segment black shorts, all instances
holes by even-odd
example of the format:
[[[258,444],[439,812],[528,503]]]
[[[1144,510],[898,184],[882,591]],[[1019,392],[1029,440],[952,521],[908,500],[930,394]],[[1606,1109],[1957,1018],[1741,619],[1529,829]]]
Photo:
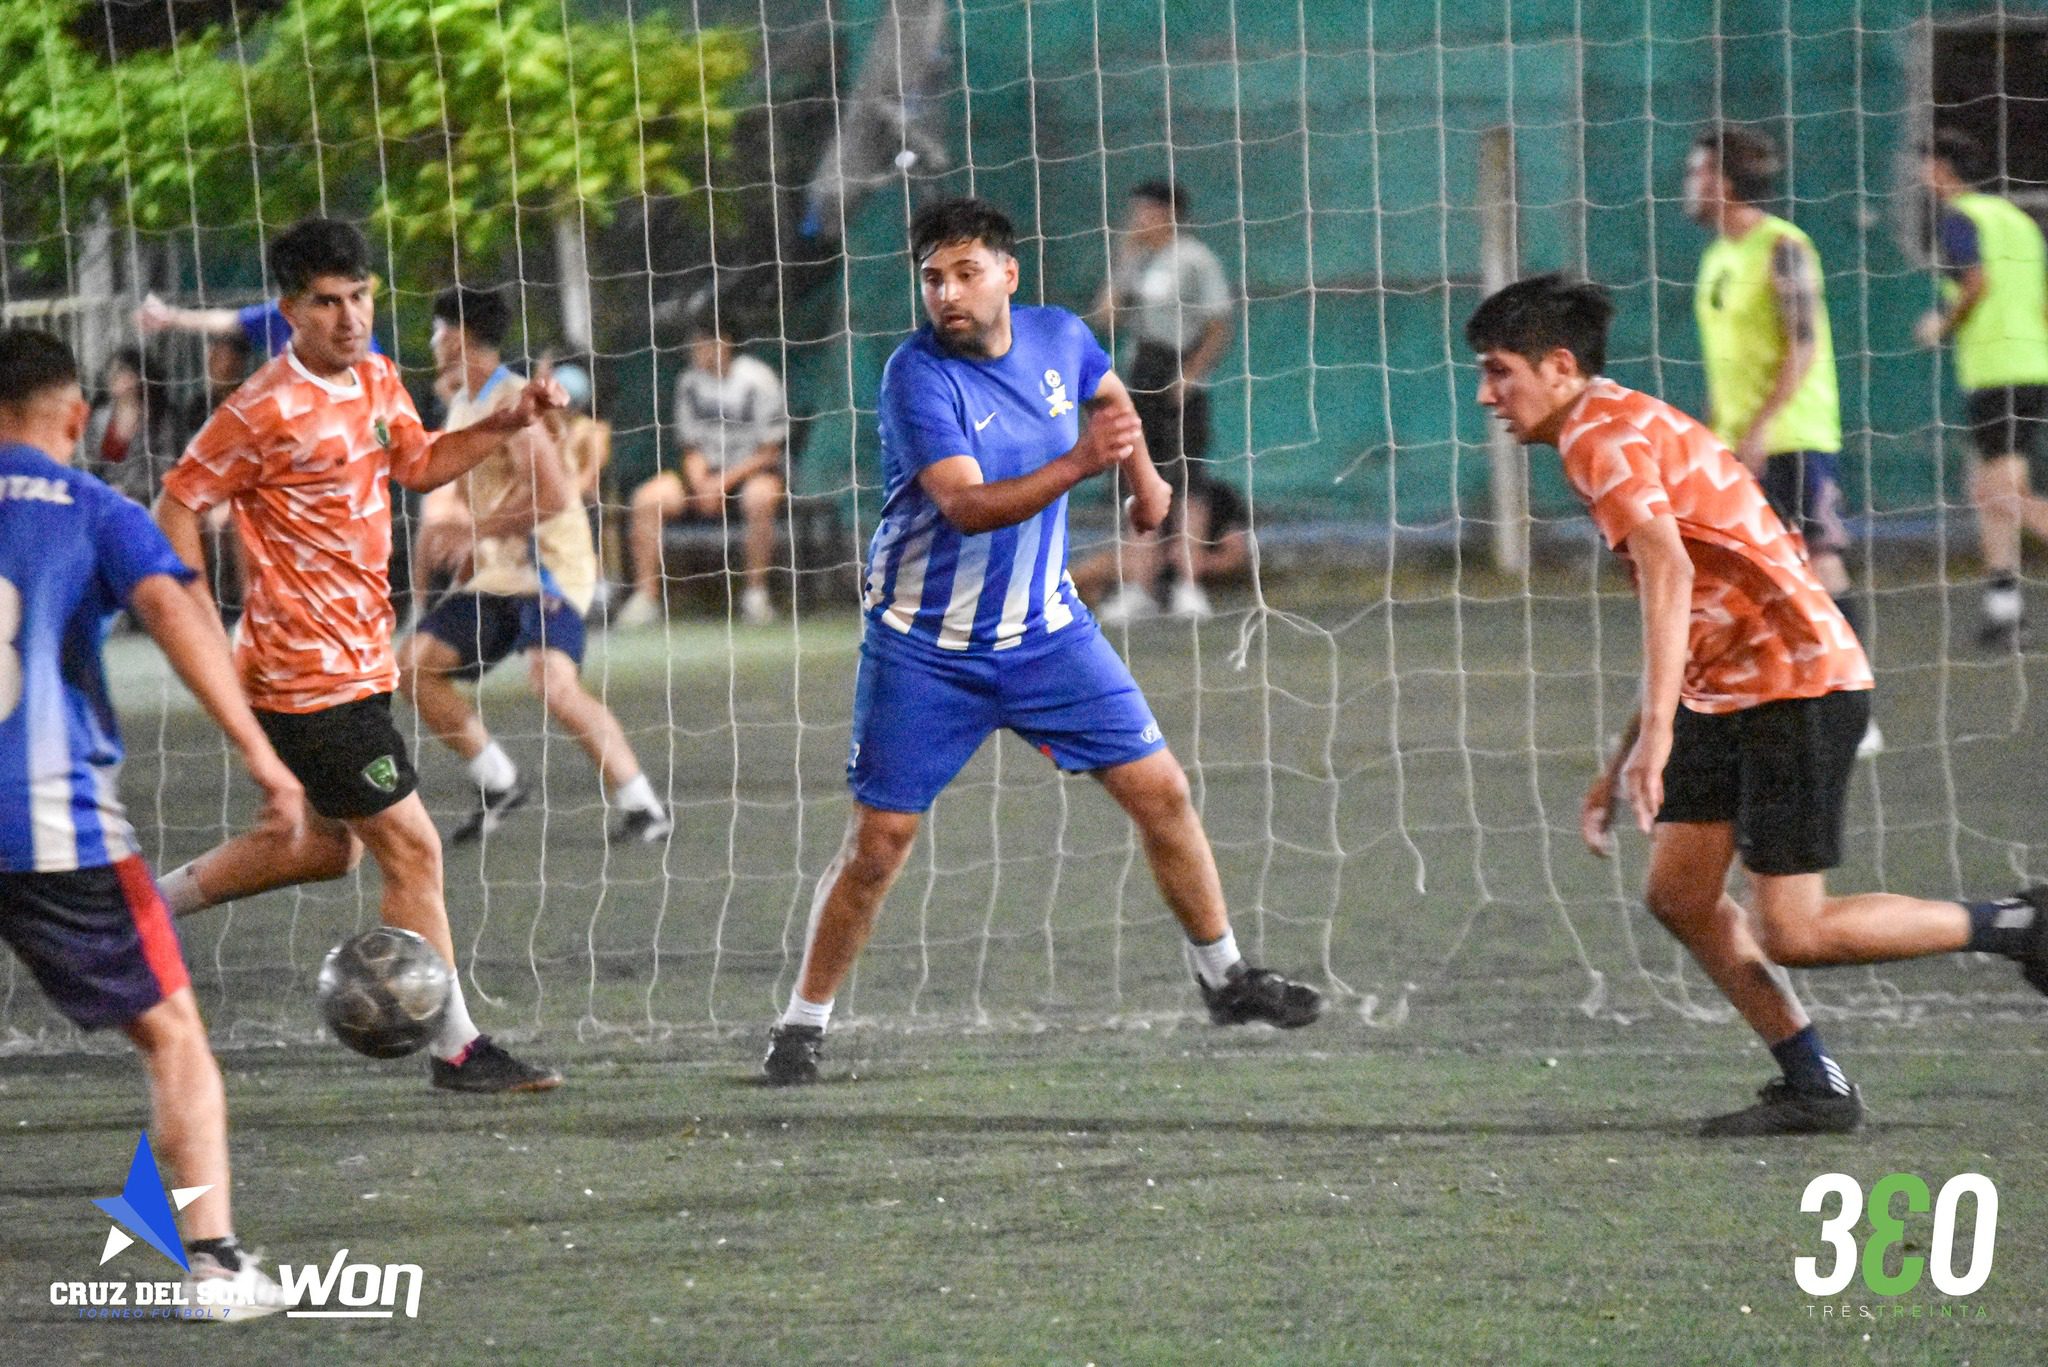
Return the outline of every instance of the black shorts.
[[[583,618],[568,601],[548,592],[525,595],[458,593],[439,603],[418,622],[417,631],[449,645],[458,655],[458,665],[450,677],[473,681],[512,653],[550,649],[562,652],[580,667],[585,650],[586,634]]]
[[[415,791],[418,778],[408,751],[391,720],[391,694],[385,693],[302,715],[256,710],[256,718],[281,759],[303,785],[309,803],[321,816],[341,820],[373,816],[395,805]]]
[[[1707,715],[1681,707],[1675,721],[1673,751],[1663,773],[1664,800],[1659,822],[1734,823],[1737,850],[1745,867],[1758,875],[1789,875],[1823,871],[1839,864],[1850,780],[1872,707],[1869,689],[1767,703],[1732,713]]]
[[[1841,513],[1842,497],[1834,452],[1801,451],[1768,455],[1760,482],[1767,500],[1787,527],[1801,533],[1810,554],[1843,552],[1849,547],[1849,538]]]
[[[2042,450],[2042,436],[2048,429],[2048,384],[1970,390],[1966,395],[1968,420],[1977,454],[1986,459],[2015,454],[2027,458],[2037,491],[2044,487],[2043,470],[2037,467],[2048,453]]]
[[[190,983],[172,919],[144,859],[137,855],[109,866],[58,873],[0,873],[0,933],[36,979],[53,1004],[74,1024],[87,1030],[127,1024]]]
[[[1182,372],[1183,357],[1172,348],[1154,343],[1139,344],[1127,384],[1154,463],[1173,488],[1177,501],[1192,483],[1200,484],[1207,478],[1205,462],[1210,441],[1210,409],[1208,392],[1197,384],[1174,385]]]

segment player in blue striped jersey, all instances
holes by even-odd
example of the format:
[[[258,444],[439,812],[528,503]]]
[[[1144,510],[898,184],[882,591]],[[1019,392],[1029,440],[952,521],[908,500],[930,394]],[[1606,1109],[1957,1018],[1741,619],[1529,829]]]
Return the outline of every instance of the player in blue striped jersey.
[[[896,349],[884,372],[878,406],[886,495],[865,584],[866,616],[847,769],[856,804],[846,841],[816,892],[800,979],[772,1038],[763,1073],[775,1084],[812,1082],[835,994],[872,930],[883,899],[904,863],[924,812],[994,730],[1012,729],[1066,771],[1091,773],[1134,820],[1163,897],[1187,934],[1199,988],[1215,1022],[1302,1026],[1316,1019],[1323,1001],[1314,989],[1244,963],[1235,946],[1210,845],[1190,800],[1187,781],[1127,667],[1100,633],[1066,573],[1066,496],[1077,483],[1117,466],[1134,492],[1126,505],[1136,530],[1156,530],[1168,512],[1172,491],[1153,467],[1128,393],[1085,323],[1061,308],[1012,308],[1018,277],[1011,223],[984,201],[963,198],[925,206],[912,222],[911,247],[929,323]]]
[[[233,1320],[283,1308],[282,1294],[232,1236],[224,1092],[167,908],[141,855],[116,790],[123,751],[106,688],[101,651],[111,618],[124,608],[143,626],[239,751],[266,798],[265,824],[288,836],[304,823],[303,793],[268,743],[246,703],[216,627],[182,585],[193,577],[142,507],[67,464],[88,417],[74,361],[65,344],[44,332],[0,330],[0,933],[59,1010],[82,1029],[119,1027],[135,1042],[149,1075],[155,1136],[181,1186],[201,1189],[182,1212],[191,1281],[231,1286]]]

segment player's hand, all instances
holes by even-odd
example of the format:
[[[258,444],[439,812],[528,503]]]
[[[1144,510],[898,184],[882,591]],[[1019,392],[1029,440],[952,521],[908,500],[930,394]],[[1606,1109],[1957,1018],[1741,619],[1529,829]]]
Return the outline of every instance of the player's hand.
[[[299,780],[273,755],[251,757],[248,770],[264,795],[264,802],[257,823],[258,829],[266,835],[288,843],[296,843],[304,833],[306,822],[305,796]]]
[[[1087,476],[1099,473],[1125,461],[1143,442],[1142,429],[1135,413],[1127,409],[1104,408],[1090,416],[1085,428],[1071,453],[1083,463]]]
[[[1644,726],[1621,769],[1621,786],[1633,809],[1637,828],[1646,834],[1652,831],[1657,815],[1663,804],[1663,771],[1670,757],[1673,741],[1670,719],[1665,719],[1660,725]]]
[[[138,331],[145,335],[154,334],[172,327],[173,310],[153,291],[146,294],[133,316],[134,323]]]
[[[513,405],[493,412],[472,425],[472,429],[512,433],[522,431],[548,414],[565,409],[568,403],[566,391],[553,379],[551,366],[543,362],[535,371]]]
[[[1918,344],[1924,347],[1935,348],[1941,346],[1946,335],[1946,317],[1940,310],[1929,310],[1921,315],[1914,326],[1914,337]]]
[[[1615,814],[1617,794],[1615,768],[1610,765],[1602,768],[1589,787],[1581,805],[1580,828],[1583,841],[1594,856],[1604,859],[1611,857],[1615,849],[1615,840],[1612,829]]]

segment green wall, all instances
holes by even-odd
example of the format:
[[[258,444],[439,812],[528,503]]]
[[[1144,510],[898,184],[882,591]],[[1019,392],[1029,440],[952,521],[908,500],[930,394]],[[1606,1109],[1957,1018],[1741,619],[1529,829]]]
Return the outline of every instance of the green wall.
[[[1217,457],[1225,473],[1251,485],[1267,512],[1427,527],[1485,505],[1485,428],[1458,329],[1477,296],[1477,149],[1486,128],[1515,126],[1525,270],[1581,267],[1615,289],[1621,308],[1611,371],[1697,410],[1703,395],[1688,296],[1704,235],[1679,210],[1680,176],[1690,136],[1711,116],[1773,121],[1792,152],[1790,213],[1814,236],[1827,265],[1848,435],[1845,458],[1852,507],[1924,508],[1936,492],[1936,365],[1910,343],[1911,319],[1932,300],[1930,279],[1896,245],[1897,160],[1910,123],[1906,68],[1921,0],[1723,1],[1514,0],[1481,5],[1224,3],[966,0],[954,32],[968,80],[952,93],[955,149],[973,155],[946,183],[1002,201],[1026,231],[1024,296],[1084,308],[1099,283],[1125,186],[1169,170],[1193,191],[1198,233],[1247,284],[1246,345],[1233,348],[1216,389]],[[872,405],[881,360],[917,316],[901,239],[906,210],[901,188],[876,193],[855,223],[845,297],[853,301],[851,357],[836,341],[791,355],[794,401],[818,415],[802,482],[813,489],[873,483]],[[1550,461],[1536,460],[1538,513],[1575,511]],[[849,52],[863,51],[879,4],[848,4]]]

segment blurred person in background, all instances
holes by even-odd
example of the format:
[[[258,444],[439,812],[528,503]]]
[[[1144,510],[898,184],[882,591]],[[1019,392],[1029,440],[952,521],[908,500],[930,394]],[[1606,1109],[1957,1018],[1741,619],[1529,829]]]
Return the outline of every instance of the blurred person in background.
[[[1185,188],[1167,181],[1147,181],[1131,190],[1123,239],[1111,274],[1098,298],[1090,320],[1114,333],[1127,332],[1136,340],[1128,363],[1129,389],[1156,463],[1176,495],[1166,526],[1159,533],[1134,538],[1126,550],[1121,584],[1097,613],[1104,624],[1118,624],[1158,614],[1162,599],[1173,614],[1199,620],[1212,615],[1197,548],[1208,527],[1221,525],[1211,505],[1215,485],[1207,465],[1211,423],[1206,383],[1229,344],[1235,299],[1214,252],[1184,230],[1191,206]]]
[[[674,409],[675,441],[681,453],[677,469],[659,472],[632,495],[630,528],[635,591],[613,621],[627,628],[650,625],[666,615],[661,585],[663,525],[682,516],[718,522],[737,516],[744,526],[744,581],[739,614],[748,625],[772,624],[776,617],[767,586],[775,547],[776,525],[786,494],[785,458],[788,424],[781,379],[766,362],[738,350],[724,317],[700,319],[687,346],[688,364],[677,380]]]
[[[1821,260],[1810,238],[1794,224],[1759,207],[1774,193],[1784,163],[1776,143],[1756,130],[1717,124],[1695,137],[1687,163],[1683,200],[1689,217],[1717,235],[1701,258],[1695,290],[1695,312],[1705,366],[1712,429],[1761,484],[1766,499],[1785,525],[1801,534],[1812,568],[1859,639],[1866,627],[1843,557],[1849,545],[1837,468],[1841,429],[1837,373]],[[1881,751],[1882,733],[1873,718],[1859,746],[1860,756]]]
[[[1944,303],[1920,319],[1915,336],[1925,346],[1953,345],[1955,378],[1964,393],[1974,452],[1971,492],[1979,515],[1981,557],[1987,577],[1982,602],[1979,640],[1989,648],[2016,649],[2020,641],[2024,615],[2019,579],[2022,530],[2048,541],[2048,500],[2036,493],[2048,480],[2038,463],[2048,457],[2048,252],[2041,229],[2026,212],[2007,200],[1976,189],[1994,173],[1991,161],[1972,137],[1945,130],[1921,148],[1922,182],[1937,202],[1935,245]]]

